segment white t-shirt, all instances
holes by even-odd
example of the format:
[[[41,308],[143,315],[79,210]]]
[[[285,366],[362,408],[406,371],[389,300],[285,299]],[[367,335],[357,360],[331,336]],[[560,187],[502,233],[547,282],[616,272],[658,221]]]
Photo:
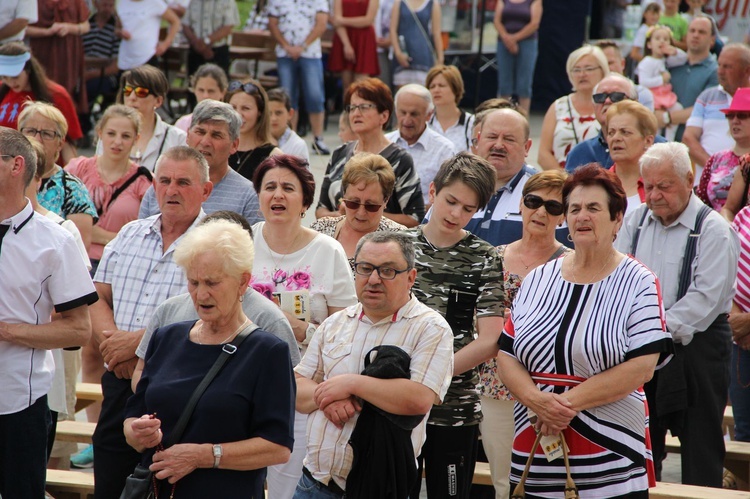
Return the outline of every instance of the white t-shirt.
[[[128,70],[144,64],[150,60],[155,54],[159,39],[161,19],[167,8],[167,4],[162,0],[119,0],[116,10],[121,21],[123,30],[129,32],[131,36],[129,40],[123,39],[120,43],[118,59],[118,69],[123,70]]]
[[[36,0],[2,0],[0,3],[0,27],[3,27],[15,19],[26,19],[30,25],[38,22],[38,4]],[[20,32],[5,39],[0,39],[0,45],[7,42],[14,41],[23,41],[26,30],[24,27]]]
[[[309,162],[309,151],[306,142],[295,132],[288,127],[279,140],[279,147],[283,153],[296,156],[304,159]]]

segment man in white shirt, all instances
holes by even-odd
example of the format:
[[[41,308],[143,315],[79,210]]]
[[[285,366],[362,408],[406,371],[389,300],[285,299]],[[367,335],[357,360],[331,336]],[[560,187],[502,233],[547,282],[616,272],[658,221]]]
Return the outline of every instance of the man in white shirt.
[[[0,441],[3,449],[0,453],[0,496],[8,498],[43,498],[46,479],[47,433],[50,420],[47,396],[52,384],[55,368],[51,349],[85,345],[89,341],[91,327],[88,306],[97,300],[97,295],[72,235],[50,219],[35,213],[31,204],[24,194],[36,171],[36,155],[29,140],[16,130],[0,127],[0,252],[2,259],[0,266],[0,385]],[[61,315],[52,325],[51,318],[53,311]]]
[[[23,41],[25,36],[26,28],[29,24],[35,24],[38,20],[38,3],[34,0],[2,0],[3,7],[0,11],[0,45],[13,41]]]
[[[454,143],[428,127],[427,123],[433,115],[434,109],[431,94],[423,85],[409,84],[400,88],[395,97],[396,117],[398,121],[398,129],[385,135],[388,139],[403,148],[411,155],[419,176],[426,209],[429,205],[429,186],[442,163],[456,154]]]

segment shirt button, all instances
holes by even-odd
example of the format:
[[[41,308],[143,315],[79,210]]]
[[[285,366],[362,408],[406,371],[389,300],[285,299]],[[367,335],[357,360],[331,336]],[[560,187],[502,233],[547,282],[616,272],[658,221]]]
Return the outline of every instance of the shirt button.
[[[137,317],[136,322],[141,322],[141,320],[142,319],[138,318]]]

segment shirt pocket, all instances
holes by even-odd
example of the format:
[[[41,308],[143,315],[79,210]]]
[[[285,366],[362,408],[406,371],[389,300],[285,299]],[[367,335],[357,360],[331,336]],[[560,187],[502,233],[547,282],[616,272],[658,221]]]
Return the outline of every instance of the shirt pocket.
[[[326,378],[334,372],[339,364],[346,361],[350,356],[352,349],[352,343],[334,343],[332,344],[326,344],[322,350],[323,364],[325,367],[326,373]]]
[[[478,296],[478,291],[468,288],[457,286],[450,286],[448,294],[448,300],[445,319],[453,330],[454,334],[459,331],[467,331],[472,329],[473,322],[476,304]]]

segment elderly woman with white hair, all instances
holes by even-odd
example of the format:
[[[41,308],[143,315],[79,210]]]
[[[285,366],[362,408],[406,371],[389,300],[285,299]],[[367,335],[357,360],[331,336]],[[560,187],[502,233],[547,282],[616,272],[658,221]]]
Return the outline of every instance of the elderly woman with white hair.
[[[183,499],[211,497],[219,490],[226,497],[263,497],[266,466],[287,462],[293,443],[293,422],[296,392],[288,344],[268,332],[255,328],[242,310],[242,301],[250,281],[254,258],[253,244],[249,233],[233,222],[216,220],[195,228],[188,232],[174,253],[175,262],[185,270],[190,294],[200,319],[196,321],[180,322],[156,330],[148,346],[144,371],[135,393],[128,402],[124,430],[128,444],[143,454],[142,464],[154,471],[159,496]],[[171,440],[177,422],[193,392],[222,352],[228,348],[227,344],[237,345],[236,350],[210,384],[198,402],[179,441],[165,449],[162,444]],[[237,336],[252,332],[238,345]]]
[[[601,128],[596,118],[592,97],[594,88],[603,78],[609,75],[609,67],[606,57],[600,48],[590,45],[585,45],[570,54],[567,59],[566,70],[574,92],[557,99],[549,108],[545,115],[542,127],[538,157],[538,163],[541,168],[546,170],[565,167],[566,158],[571,149],[579,143],[596,136]]]

